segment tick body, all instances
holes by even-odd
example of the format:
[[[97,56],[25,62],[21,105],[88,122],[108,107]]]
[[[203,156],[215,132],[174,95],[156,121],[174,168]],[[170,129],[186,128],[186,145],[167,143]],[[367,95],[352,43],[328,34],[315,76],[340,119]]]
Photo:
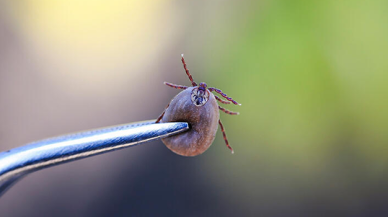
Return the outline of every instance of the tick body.
[[[184,156],[195,156],[201,154],[208,149],[214,140],[217,130],[219,124],[226,144],[233,154],[233,150],[229,145],[224,128],[219,117],[219,110],[231,115],[237,115],[238,113],[227,110],[218,105],[217,101],[226,104],[232,103],[238,105],[238,103],[218,89],[212,87],[208,88],[206,83],[202,82],[198,85],[193,79],[187,68],[185,61],[182,54],[182,62],[187,75],[191,82],[193,87],[189,87],[181,85],[177,85],[165,82],[166,85],[177,89],[184,89],[176,96],[175,96],[163,112],[159,117],[156,122],[188,122],[191,129],[184,133],[168,137],[162,139],[163,143],[173,152]],[[224,100],[212,93],[214,91],[227,100]]]
[[[189,87],[173,98],[162,119],[162,122],[188,122],[190,126],[190,130],[184,133],[174,136],[167,137],[162,139],[164,143],[169,149],[178,154],[186,156],[194,156],[202,153],[208,149],[214,140],[217,130],[219,117],[218,104],[213,94],[210,94],[205,104],[199,106],[192,101],[193,97],[192,91],[195,91],[195,87]]]

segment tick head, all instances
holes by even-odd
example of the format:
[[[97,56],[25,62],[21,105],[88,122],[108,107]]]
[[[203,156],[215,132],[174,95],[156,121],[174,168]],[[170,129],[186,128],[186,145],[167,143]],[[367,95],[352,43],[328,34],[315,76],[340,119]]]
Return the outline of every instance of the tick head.
[[[209,98],[209,91],[206,89],[207,87],[206,83],[202,82],[201,82],[199,86],[195,87],[192,91],[191,96],[191,100],[193,104],[197,106],[201,106],[205,105]]]
[[[199,84],[199,88],[202,90],[206,90],[207,86],[208,85],[204,82],[202,82]]]

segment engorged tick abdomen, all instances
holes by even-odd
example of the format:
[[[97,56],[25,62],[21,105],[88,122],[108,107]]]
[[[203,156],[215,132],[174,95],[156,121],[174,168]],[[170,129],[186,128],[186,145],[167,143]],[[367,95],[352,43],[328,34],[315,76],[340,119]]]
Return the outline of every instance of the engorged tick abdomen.
[[[219,110],[217,102],[213,94],[210,92],[208,101],[202,106],[197,106],[192,103],[191,98],[191,93],[194,87],[189,87],[181,92],[173,98],[163,117],[161,122],[188,122],[191,128],[187,131],[173,136],[167,137],[162,139],[163,143],[173,152],[184,156],[195,156],[201,154],[208,149],[214,140],[218,128],[219,114]]]

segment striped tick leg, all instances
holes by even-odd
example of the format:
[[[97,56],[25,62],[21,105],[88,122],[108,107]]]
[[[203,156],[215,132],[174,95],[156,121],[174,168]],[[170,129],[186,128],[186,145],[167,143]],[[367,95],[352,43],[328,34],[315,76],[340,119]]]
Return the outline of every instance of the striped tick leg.
[[[155,123],[159,123],[163,117],[167,108],[169,107],[169,104],[168,104],[162,113],[158,118]]]
[[[230,111],[220,106],[218,106],[220,110],[226,113],[226,114],[233,115],[239,115],[239,112],[236,112]]]
[[[224,100],[215,95],[214,95],[216,99],[217,100],[222,103],[225,104],[229,104],[232,102],[226,101]]]
[[[219,89],[213,87],[209,87],[208,90],[212,92],[214,91],[218,93],[223,97],[229,101],[236,105],[242,105],[238,103],[230,97],[229,97]]]
[[[190,74],[184,59],[183,54],[180,56],[182,57],[181,60],[186,73],[190,80],[192,84],[192,86],[197,86],[197,84],[193,79],[191,74]]]
[[[186,89],[189,87],[182,85],[178,85],[166,82],[164,82],[164,84],[170,87],[178,89]]]
[[[220,118],[219,120],[219,124],[221,128],[222,134],[223,132],[223,137],[225,141],[226,145],[231,151],[232,154],[234,154],[234,152],[230,145],[229,144],[229,143],[226,136],[225,130],[222,124]]]

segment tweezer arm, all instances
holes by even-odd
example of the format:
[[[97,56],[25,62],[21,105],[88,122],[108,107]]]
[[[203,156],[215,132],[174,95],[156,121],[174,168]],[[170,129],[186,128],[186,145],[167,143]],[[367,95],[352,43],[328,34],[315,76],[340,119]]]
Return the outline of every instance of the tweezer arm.
[[[16,181],[23,176],[31,172],[48,167],[99,154],[127,147],[131,147],[139,144],[143,142],[149,141],[183,132],[189,129],[188,124],[183,122],[179,123],[165,123],[155,124],[155,120],[152,121],[140,122],[83,132],[71,135],[61,136],[31,143],[27,145],[4,152],[0,153],[0,196]]]

